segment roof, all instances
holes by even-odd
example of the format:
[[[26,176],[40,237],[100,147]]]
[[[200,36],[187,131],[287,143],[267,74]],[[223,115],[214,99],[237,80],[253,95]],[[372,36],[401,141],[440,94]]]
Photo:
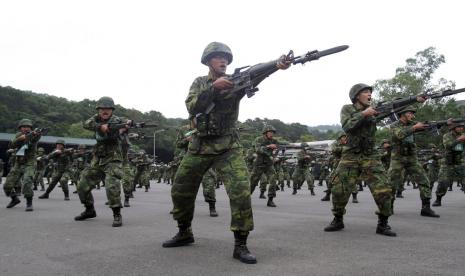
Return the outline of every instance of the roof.
[[[92,146],[96,144],[96,140],[94,139],[75,138],[71,137],[46,136],[42,136],[39,142],[42,143],[55,144],[55,142],[59,139],[60,139],[64,140],[67,145],[78,145],[83,144],[87,146]],[[10,141],[14,138],[15,134],[7,133],[0,133],[0,141]]]

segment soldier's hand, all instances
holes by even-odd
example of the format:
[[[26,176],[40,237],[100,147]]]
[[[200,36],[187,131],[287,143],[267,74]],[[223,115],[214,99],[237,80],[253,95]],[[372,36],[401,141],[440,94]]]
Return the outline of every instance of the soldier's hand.
[[[416,123],[413,127],[414,131],[424,130],[427,126],[427,125],[421,122]]]
[[[272,150],[277,149],[277,145],[275,144],[269,144],[271,145],[267,145],[267,148],[274,149]]]
[[[102,124],[100,127],[100,131],[104,133],[107,133],[109,131],[109,127],[108,124]]]
[[[426,96],[419,96],[416,98],[417,102],[422,103],[426,101],[427,100]]]
[[[366,117],[370,117],[378,114],[378,112],[372,107],[368,107],[368,108],[362,111],[363,116]]]
[[[17,136],[17,140],[22,141],[26,139],[26,136],[27,135],[24,134],[20,135],[18,138]]]
[[[457,141],[461,142],[465,142],[465,134],[460,135],[457,139]]]
[[[218,91],[227,90],[233,88],[234,84],[229,80],[225,77],[221,77],[214,81],[212,85],[214,89]]]
[[[185,138],[188,142],[192,142],[193,139],[192,136],[189,136]]]
[[[288,60],[286,55],[282,55],[279,59],[276,65],[279,69],[284,70],[288,69],[291,65],[291,61]]]

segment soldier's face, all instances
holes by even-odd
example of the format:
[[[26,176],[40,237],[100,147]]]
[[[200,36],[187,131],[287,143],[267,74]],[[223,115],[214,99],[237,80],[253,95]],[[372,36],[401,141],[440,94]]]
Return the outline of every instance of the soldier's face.
[[[112,115],[113,109],[109,108],[99,108],[98,111],[99,117],[104,120],[108,120]]]
[[[27,126],[21,126],[20,128],[20,132],[24,134],[25,134],[31,131],[32,130],[31,127]]]
[[[405,118],[406,121],[411,121],[415,119],[415,115],[414,113],[409,111],[410,112],[407,112],[401,115]]]
[[[366,106],[366,107],[371,105],[371,100],[372,92],[370,89],[366,89],[359,92],[359,94],[357,96],[357,101],[364,106]]]
[[[212,70],[216,75],[221,76],[225,74],[227,69],[228,61],[226,57],[223,55],[219,54],[214,56],[210,59],[209,64],[210,70]]]
[[[390,144],[388,143],[384,143],[383,146],[384,149],[388,149],[390,146]]]
[[[56,144],[56,149],[61,151],[62,150],[64,149],[64,145],[62,144]]]
[[[455,129],[454,130],[458,133],[460,134],[464,132],[464,127],[462,126],[458,126],[460,127],[455,127]]]
[[[274,132],[270,131],[269,131],[265,133],[265,137],[268,139],[269,139],[273,138],[274,134]]]
[[[345,145],[346,143],[347,145],[347,137],[346,136],[342,136],[340,139],[340,143]]]

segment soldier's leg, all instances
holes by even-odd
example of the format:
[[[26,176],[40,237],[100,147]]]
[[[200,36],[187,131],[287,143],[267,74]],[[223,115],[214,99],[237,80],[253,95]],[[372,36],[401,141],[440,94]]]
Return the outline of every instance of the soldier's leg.
[[[47,188],[45,193],[38,197],[41,199],[45,199],[49,198],[49,195],[51,192],[55,187],[62,177],[64,172],[56,170],[55,170],[52,176],[52,178],[51,182]]]
[[[265,173],[267,179],[269,183],[268,192],[268,199],[267,206],[272,207],[276,207],[276,206],[273,201],[273,197],[274,199],[276,196],[277,183],[276,182],[276,176],[275,178],[276,173],[273,167],[274,166],[270,166],[266,168]]]
[[[24,172],[24,166],[20,166],[19,164],[15,164],[15,166],[11,169],[6,178],[6,180],[3,186],[4,192],[6,196],[11,197],[11,201],[7,206],[7,208],[11,208],[20,203],[20,201],[16,193],[15,189],[16,183],[21,182],[21,179]]]
[[[405,173],[404,166],[402,163],[397,160],[393,159],[390,163],[390,167],[388,173],[390,186],[391,186],[392,195],[391,200],[391,212],[393,212],[394,207],[394,203],[396,196],[400,197],[398,193],[399,189],[403,182]]]
[[[261,167],[262,174],[260,180],[260,191],[261,193],[265,193],[266,192],[266,188],[269,183],[269,180],[265,172],[266,170],[266,168],[265,167]]]
[[[259,182],[262,177],[263,173],[263,171],[262,167],[254,166],[250,175],[250,193],[252,194],[257,186]]]
[[[412,176],[412,180],[418,185],[420,193],[420,197],[422,202],[421,215],[429,217],[439,217],[431,208],[431,202],[430,204],[431,196],[431,188],[429,180],[426,175],[426,173],[421,165],[417,161],[409,166],[406,167],[406,171]]]
[[[64,193],[64,198],[65,200],[69,200],[69,187],[68,183],[70,178],[70,172],[68,171],[66,171],[61,178],[60,181],[63,193]]]
[[[39,174],[39,183],[41,187],[41,191],[45,191],[44,178],[45,170],[41,170]]]
[[[125,198],[124,203],[124,207],[130,207],[129,200],[130,197],[132,192],[132,181],[130,168],[128,164],[124,164],[126,165],[123,165],[123,172],[122,181],[123,190]]]
[[[26,211],[33,211],[32,202],[33,196],[34,194],[32,189],[33,183],[34,171],[34,167],[33,165],[29,165],[24,168],[24,173],[21,179],[22,187],[23,194],[27,202]]]
[[[209,205],[210,216],[213,217],[217,217],[218,215],[216,211],[216,205],[215,207],[216,199],[215,191],[216,181],[216,177],[212,174],[210,170],[208,170],[204,176],[202,180],[202,186],[204,199]]]
[[[441,164],[439,174],[438,184],[436,190],[436,200],[433,204],[433,206],[441,206],[442,204],[442,198],[447,192],[447,190],[449,186],[452,181],[452,179],[454,172],[454,167],[453,165]]]
[[[284,191],[284,175],[283,171],[278,171],[276,174],[276,175],[278,182],[279,186],[281,189],[281,191]]]
[[[79,181],[77,187],[79,198],[81,202],[85,207],[85,211],[75,218],[75,220],[86,220],[84,219],[95,217],[96,213],[94,207],[94,199],[92,193],[92,191],[96,186],[105,176],[103,171],[98,165],[94,165],[83,170]]]
[[[313,174],[309,172],[311,171],[306,170],[304,177],[305,177],[305,180],[307,183],[308,188],[311,193],[312,196],[315,195],[314,190],[314,184],[315,180]]]

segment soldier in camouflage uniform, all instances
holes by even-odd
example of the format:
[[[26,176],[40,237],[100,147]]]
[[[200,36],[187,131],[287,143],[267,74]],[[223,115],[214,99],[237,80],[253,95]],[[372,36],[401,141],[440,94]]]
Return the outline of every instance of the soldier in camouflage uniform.
[[[122,165],[123,157],[120,135],[129,128],[123,124],[122,120],[113,114],[115,108],[113,99],[109,97],[103,97],[98,100],[96,108],[98,113],[83,123],[83,127],[88,130],[94,131],[97,142],[93,150],[93,158],[89,167],[84,169],[77,187],[80,200],[85,207],[85,211],[75,218],[76,222],[91,218],[97,217],[94,206],[94,199],[92,195],[92,191],[100,181],[105,180],[105,188],[109,206],[112,210],[114,219],[112,226],[117,227],[122,226],[121,206],[121,181],[123,174]]]
[[[386,173],[377,153],[374,148],[376,127],[376,120],[374,116],[378,113],[371,105],[371,101],[372,87],[364,84],[356,84],[351,89],[349,94],[352,104],[344,105],[341,110],[340,114],[342,127],[347,135],[347,144],[343,148],[341,159],[331,179],[331,188],[334,220],[324,230],[328,232],[341,230],[344,228],[343,217],[346,211],[345,207],[354,188],[362,177],[367,184],[378,207],[378,216],[379,218],[376,233],[388,236],[397,236],[388,224],[388,219],[391,214],[391,196],[392,190],[389,184]]]
[[[251,147],[251,148],[247,150],[247,155],[246,153],[245,159],[246,165],[249,172],[250,173],[252,172],[253,166],[254,161],[257,155],[255,152],[254,147]]]
[[[314,180],[313,175],[310,171],[310,168],[313,157],[306,151],[307,144],[302,142],[301,147],[301,151],[297,155],[297,164],[295,168],[294,172],[292,176],[293,180],[293,195],[295,195],[302,185],[306,181],[312,196],[315,196],[314,189]]]
[[[432,206],[442,206],[442,199],[447,192],[447,188],[450,186],[453,179],[457,179],[462,182],[465,177],[465,167],[463,163],[463,155],[465,140],[464,128],[465,124],[461,123],[452,124],[452,122],[449,127],[450,131],[443,135],[444,156],[440,163],[439,178],[436,190],[436,199]]]
[[[216,194],[215,190],[217,179],[217,174],[213,168],[210,168],[205,174],[202,179],[202,187],[204,199],[209,205],[210,216],[213,217],[217,217],[218,215],[215,205],[216,203]]]
[[[253,193],[262,175],[266,175],[266,178],[269,184],[268,193],[268,199],[267,206],[270,207],[276,207],[276,206],[272,199],[276,197],[276,173],[274,169],[273,163],[274,157],[274,153],[278,148],[279,143],[273,136],[276,132],[275,127],[268,125],[263,128],[262,132],[262,136],[257,137],[254,142],[255,152],[257,156],[255,159],[250,177],[251,190],[251,194]]]
[[[64,194],[64,200],[69,201],[69,191],[68,182],[70,178],[70,173],[72,161],[72,149],[65,149],[65,141],[60,139],[56,141],[56,149],[44,158],[48,160],[52,160],[56,161],[57,165],[52,176],[52,180],[45,192],[45,193],[38,197],[41,199],[48,199],[51,192],[59,181]]]
[[[217,169],[221,176],[230,199],[231,213],[231,229],[234,233],[235,243],[233,257],[245,263],[256,263],[256,259],[248,250],[246,243],[249,231],[253,230],[253,222],[251,202],[249,177],[239,140],[239,135],[235,125],[238,118],[240,100],[245,96],[245,89],[241,90],[236,93],[221,93],[232,88],[234,84],[225,75],[227,65],[232,61],[232,53],[228,46],[214,41],[206,47],[201,60],[203,64],[209,66],[209,74],[198,78],[193,82],[186,100],[186,104],[193,126],[198,132],[193,135],[193,140],[189,144],[188,152],[183,159],[176,175],[172,190],[172,197],[174,205],[174,219],[178,221],[179,233],[171,239],[163,243],[164,247],[183,246],[194,242],[191,226],[194,212],[196,194],[204,174],[211,167]],[[282,58],[276,64],[276,70],[285,69],[291,64]],[[256,79],[256,83],[260,82],[263,79]]]
[[[402,184],[403,179],[399,177],[404,170],[406,174],[411,175],[414,181],[419,184],[420,196],[422,202],[421,215],[429,217],[439,217],[430,207],[431,191],[429,181],[423,168],[418,161],[414,133],[425,129],[426,125],[420,122],[416,123],[414,121],[416,109],[413,107],[407,107],[397,112],[399,120],[390,126],[390,131],[392,144],[391,163],[390,161],[389,175],[391,183],[392,193],[392,200],[391,207],[393,210],[395,195],[397,190]]]
[[[429,146],[431,150],[431,154],[428,155],[426,159],[427,161],[427,174],[429,181],[430,179],[430,184],[431,190],[433,189],[434,185],[434,184],[438,179],[439,172],[440,166],[440,161],[442,157],[439,150],[436,146],[435,144],[430,144]]]
[[[320,200],[323,201],[330,201],[331,189],[331,180],[333,179],[333,175],[338,165],[342,155],[343,146],[348,143],[347,142],[347,135],[343,132],[338,135],[337,141],[336,141],[331,145],[332,165],[331,163],[332,170],[330,176],[328,177],[329,181],[327,181],[327,190],[325,191],[326,195]]]
[[[74,169],[72,177],[72,182],[74,182],[76,186],[76,191],[72,193],[77,193],[77,183],[79,182],[83,170],[90,165],[90,161],[92,157],[91,152],[86,150],[86,146],[82,144],[78,146],[78,151],[74,153],[73,153],[72,157],[73,163],[73,167]]]
[[[11,197],[11,201],[7,206],[7,208],[11,208],[20,203],[15,187],[22,184],[22,191],[26,200],[26,211],[33,211],[32,201],[34,193],[32,189],[35,165],[35,159],[37,147],[37,144],[41,137],[41,133],[37,130],[32,131],[32,121],[28,119],[22,119],[18,124],[19,131],[10,143],[9,147],[17,152],[16,153],[14,159],[14,165],[11,169],[7,177],[3,187],[6,196]]]
[[[45,157],[44,154],[44,149],[45,148],[39,147],[37,151],[36,161],[35,170],[33,181],[33,190],[37,190],[39,183],[41,186],[41,191],[45,191],[45,187],[43,178],[44,178],[45,171],[48,161]]]
[[[282,192],[283,190],[284,192],[284,184],[285,186],[284,178],[284,165],[286,161],[288,158],[283,155],[282,156],[278,156],[274,158],[274,168],[276,172],[276,176],[275,176],[278,182],[278,188],[280,188]],[[284,155],[284,151],[283,149],[283,153]]]
[[[145,192],[148,192],[149,187],[150,183],[149,180],[148,175],[150,171],[149,165],[151,164],[151,160],[149,160],[147,156],[143,150],[139,152],[139,156],[134,161],[136,168],[136,173],[133,182],[133,186],[135,186],[139,184],[138,188],[142,188],[143,187],[145,188]]]

